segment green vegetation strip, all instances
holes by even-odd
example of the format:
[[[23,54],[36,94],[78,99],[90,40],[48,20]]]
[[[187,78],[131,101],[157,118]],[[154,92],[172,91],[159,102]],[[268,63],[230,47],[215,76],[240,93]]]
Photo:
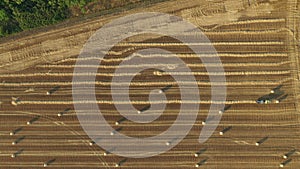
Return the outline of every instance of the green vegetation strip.
[[[68,20],[65,22],[80,22],[80,21],[95,17],[123,12],[135,8],[146,7],[150,5],[169,0],[148,0],[130,1],[118,0],[114,1],[114,5],[111,0],[51,0],[47,1],[37,0],[2,0],[0,3],[0,37],[4,37],[15,33],[56,24],[58,27],[65,24],[61,21]],[[87,14],[87,10],[89,6],[94,3],[98,5],[98,9]],[[80,9],[79,12],[80,17],[74,18],[74,9]]]

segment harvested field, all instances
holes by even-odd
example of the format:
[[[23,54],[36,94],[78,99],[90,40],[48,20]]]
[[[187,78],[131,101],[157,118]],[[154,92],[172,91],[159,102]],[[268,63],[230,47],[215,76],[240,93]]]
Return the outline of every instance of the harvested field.
[[[201,0],[175,0],[156,4],[146,9],[134,9],[120,14],[97,18],[73,25],[23,37],[14,40],[2,42],[0,48],[0,168],[44,168],[44,164],[49,168],[115,168],[117,163],[119,168],[130,169],[165,169],[188,169],[197,167],[205,169],[269,169],[280,168],[281,163],[284,168],[296,169],[300,168],[300,143],[299,128],[300,98],[299,25],[299,2],[295,0],[261,0],[245,1],[223,0],[216,2]],[[116,69],[126,69],[131,67],[118,65],[124,60],[133,59],[129,56],[141,49],[154,48],[166,49],[174,53],[185,62],[192,72],[175,72],[177,76],[193,75],[197,81],[201,101],[197,102],[190,100],[187,104],[199,103],[200,107],[196,122],[185,139],[169,151],[154,157],[144,158],[124,158],[108,152],[92,142],[80,125],[74,109],[72,94],[72,76],[85,76],[89,74],[73,74],[78,55],[85,42],[93,33],[107,22],[120,16],[142,11],[168,12],[183,17],[199,27],[214,45],[218,54],[203,54],[203,57],[215,58],[220,57],[225,71],[227,91],[226,106],[231,106],[222,114],[222,119],[213,135],[203,145],[198,142],[199,134],[204,125],[211,104],[221,104],[221,102],[211,100],[211,83],[205,66],[187,46],[170,37],[153,35],[142,35],[126,39],[112,48],[99,65],[95,84],[97,103],[108,123],[122,134],[134,137],[148,137],[157,135],[168,129],[175,121],[182,103],[180,99],[180,89],[177,83],[168,73],[154,69],[148,69],[136,75],[130,85],[130,102],[116,102],[111,99],[111,81],[114,76],[129,76],[133,74],[113,74]],[[132,104],[138,111],[150,105],[149,94],[151,90],[163,88],[172,85],[165,93],[167,98],[165,112],[150,124],[135,123],[128,120],[121,120],[122,116],[116,109],[115,104],[122,105]],[[278,103],[257,104],[256,99],[269,94],[271,90],[279,85],[287,96]],[[159,53],[139,56],[149,60],[159,57],[169,58],[171,55]],[[175,64],[164,65],[170,69],[183,66]],[[220,76],[220,72],[212,72],[211,76]],[[133,65],[133,67],[144,67],[148,64]],[[193,43],[192,45],[209,45],[205,43]],[[219,66],[211,62],[208,67]],[[186,37],[193,36],[189,33],[181,35]],[[118,87],[122,88],[125,83],[118,83]],[[84,68],[95,65],[80,65]],[[127,93],[118,93],[124,98]],[[161,104],[160,100],[150,104]],[[91,121],[92,125],[97,125],[97,121]],[[88,102],[83,101],[75,103],[84,104]],[[182,81],[188,85],[191,81]],[[86,113],[92,112],[87,108]],[[188,111],[185,116],[191,115]]]

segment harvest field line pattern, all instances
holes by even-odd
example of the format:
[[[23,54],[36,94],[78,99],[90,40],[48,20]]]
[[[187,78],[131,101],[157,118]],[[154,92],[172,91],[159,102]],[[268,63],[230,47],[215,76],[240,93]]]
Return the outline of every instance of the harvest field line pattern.
[[[198,167],[205,169],[272,169],[282,167],[292,169],[300,168],[300,141],[299,130],[300,100],[299,21],[300,2],[296,0],[222,0],[215,2],[203,0],[172,0],[152,5],[144,9],[134,9],[118,14],[95,18],[70,26],[64,26],[49,31],[0,42],[0,169],[13,168],[68,168],[72,169],[87,168],[162,169],[190,169]],[[117,66],[122,60],[131,60],[130,54],[142,49],[153,48],[162,48],[177,54],[191,69],[199,87],[199,93],[201,98],[198,116],[195,124],[185,139],[169,151],[154,157],[137,159],[120,157],[104,150],[89,138],[81,127],[74,110],[72,95],[72,76],[84,76],[84,74],[73,74],[76,61],[81,49],[88,38],[106,23],[121,16],[144,11],[153,11],[169,13],[180,16],[198,26],[209,39],[217,50],[218,56],[204,53],[203,57],[220,57],[225,70],[227,90],[227,99],[224,103],[228,109],[223,111],[222,120],[211,138],[203,144],[199,144],[198,139],[201,129],[205,124],[210,105],[217,102],[211,102],[211,84],[205,67],[186,45],[166,36],[156,35],[139,35],[129,38],[114,46],[102,61],[97,73],[95,85],[97,102],[108,123],[122,134],[134,137],[148,137],[157,135],[169,128],[177,117],[181,102],[180,97],[180,90],[176,82],[168,73],[153,69],[142,71],[134,78],[130,86],[130,94],[131,102],[112,102],[110,87],[113,76],[128,76],[128,74],[113,74],[116,68],[129,68]],[[113,104],[131,104],[138,110],[142,110],[149,105],[149,92],[154,89],[161,89],[169,85],[171,86],[165,93],[168,99],[165,111],[158,119],[148,124],[139,124],[122,118]],[[276,103],[258,104],[256,99],[268,94],[278,86],[287,95]],[[152,55],[141,55],[145,60],[157,57],[170,57],[169,55],[157,53]],[[170,69],[181,65],[171,64],[166,66]],[[189,45],[208,45],[202,42]],[[184,75],[188,72],[176,72],[177,75]],[[212,76],[220,76],[216,71]],[[187,33],[181,36],[193,36]],[[92,65],[80,65],[87,68]],[[138,68],[146,65],[134,65]],[[207,64],[212,67],[217,65]]]

